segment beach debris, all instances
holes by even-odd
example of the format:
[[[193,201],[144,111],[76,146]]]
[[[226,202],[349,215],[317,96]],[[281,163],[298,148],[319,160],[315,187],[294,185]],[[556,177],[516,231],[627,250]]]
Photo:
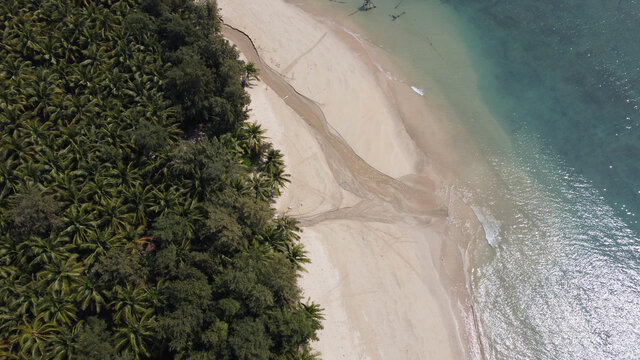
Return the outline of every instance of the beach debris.
[[[415,86],[411,86],[411,89],[415,92],[421,96],[424,96],[424,90],[416,87]]]
[[[372,0],[364,0],[364,2],[360,9],[364,11],[372,10],[373,9],[377,7],[375,6],[377,5],[373,4]]]
[[[393,21],[397,20],[399,17],[406,14],[406,11],[403,11],[403,12],[397,15],[391,14],[388,15],[391,16],[392,20]]]

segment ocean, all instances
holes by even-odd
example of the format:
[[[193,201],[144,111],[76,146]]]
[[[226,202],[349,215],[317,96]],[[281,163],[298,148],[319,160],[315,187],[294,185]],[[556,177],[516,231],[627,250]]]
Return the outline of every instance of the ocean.
[[[471,268],[468,286],[473,305],[484,359],[640,359],[640,170],[640,2],[636,0],[374,0],[377,9],[367,12],[356,11],[361,0],[304,0],[308,6],[320,6],[340,23],[353,24],[362,37],[390,52],[401,74],[393,74],[431,102],[447,104],[447,120],[453,142],[469,140],[456,135],[458,128],[474,140],[480,153],[461,157],[460,180],[451,189],[471,207],[483,225],[486,236],[469,248]]]

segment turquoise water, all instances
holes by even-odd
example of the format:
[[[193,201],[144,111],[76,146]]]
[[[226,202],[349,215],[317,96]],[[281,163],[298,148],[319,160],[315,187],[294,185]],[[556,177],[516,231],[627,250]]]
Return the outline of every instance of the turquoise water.
[[[640,359],[640,241],[637,234],[640,205],[640,113],[640,3],[633,1],[481,1],[453,0],[448,3],[471,26],[478,41],[472,45],[476,55],[496,70],[481,77],[479,85],[483,98],[513,141],[512,151],[506,156],[493,156],[493,162],[508,190],[500,188],[491,194],[477,194],[483,204],[493,197],[504,198],[516,206],[511,218],[504,221],[497,236],[494,255],[476,268],[472,278],[472,293],[481,325],[483,348],[488,359]]]
[[[474,243],[471,249],[472,270],[469,283],[484,358],[491,359],[640,359],[640,246],[638,217],[640,206],[640,2],[633,0],[376,0],[377,8],[370,12],[354,12],[361,0],[326,1],[312,0],[313,4],[327,7],[338,21],[353,24],[367,39],[392,53],[403,74],[393,74],[424,92],[425,99],[450,104],[446,117],[453,141],[468,141],[454,130],[463,129],[475,139],[481,155],[462,158],[461,182],[454,187],[472,208],[485,227],[486,238]]]

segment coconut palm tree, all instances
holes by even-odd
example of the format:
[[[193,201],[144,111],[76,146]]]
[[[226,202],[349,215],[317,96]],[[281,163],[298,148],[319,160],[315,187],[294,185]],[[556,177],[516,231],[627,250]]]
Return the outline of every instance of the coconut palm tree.
[[[155,198],[154,203],[156,204],[148,209],[155,212],[156,214],[161,215],[165,214],[169,210],[174,208],[178,205],[180,197],[184,195],[187,191],[179,189],[177,186],[172,186],[168,188],[164,187],[156,188],[153,193]]]
[[[74,245],[79,245],[87,242],[87,239],[91,236],[93,236],[97,223],[91,213],[91,205],[84,203],[79,206],[75,204],[71,205],[68,210],[64,213],[63,217],[65,220],[67,226],[61,233],[61,235],[65,235],[70,237]]]
[[[76,341],[76,337],[83,323],[79,323],[72,327],[63,327],[60,332],[56,333],[53,337],[48,340],[50,350],[49,355],[52,358],[56,360],[72,360]]]
[[[136,182],[133,187],[130,187],[125,191],[127,199],[133,211],[133,221],[138,224],[147,225],[147,212],[153,205],[153,197],[154,187],[150,184],[145,186],[140,182]]]
[[[98,285],[91,279],[87,277],[83,277],[75,289],[75,301],[79,302],[80,308],[84,311],[89,309],[94,311],[99,314],[101,310],[106,304],[103,291],[99,289]]]
[[[267,174],[271,174],[276,172],[284,168],[284,162],[282,153],[279,150],[271,148],[272,149],[267,150],[261,170]]]
[[[73,254],[69,251],[73,249],[73,245],[68,243],[68,240],[55,234],[51,234],[44,238],[33,236],[27,241],[22,242],[18,246],[18,251],[25,255],[24,263],[28,262],[28,266],[33,269],[36,269],[56,261],[62,261],[67,259]]]
[[[44,297],[39,303],[37,307],[37,311],[44,321],[60,325],[65,325],[69,326],[77,320],[77,305],[70,294],[65,296],[58,292],[52,292]]]
[[[83,250],[83,255],[85,255],[84,260],[89,266],[96,262],[99,257],[105,254],[111,248],[123,246],[127,243],[122,234],[114,234],[112,230],[108,229],[99,229],[97,228],[92,231],[92,236],[88,237],[86,242],[80,244],[79,249]]]
[[[42,270],[37,275],[38,282],[49,291],[52,291],[66,293],[70,293],[73,287],[81,282],[82,277],[86,270],[86,266],[78,260],[75,254],[64,260],[55,260],[44,266]]]
[[[273,195],[273,189],[272,184],[267,176],[266,176],[261,173],[254,173],[249,179],[250,184],[256,196],[259,200],[266,201]]]
[[[243,88],[245,86],[246,86],[250,85],[250,81],[252,78],[258,80],[259,80],[258,74],[259,74],[260,69],[256,67],[254,63],[250,62],[249,62],[245,64],[245,74],[242,79]]]
[[[204,209],[201,203],[196,198],[192,198],[176,208],[172,213],[178,216],[183,219],[187,219],[184,224],[184,228],[186,229],[186,235],[188,239],[194,239],[196,231],[196,226],[198,222],[204,220]]]
[[[291,181],[289,179],[290,175],[285,173],[283,168],[277,168],[267,175],[270,188],[272,192],[276,197],[281,195],[280,189],[285,187],[286,183],[288,183]]]
[[[139,319],[133,319],[126,322],[122,327],[116,328],[115,333],[116,349],[125,353],[133,354],[136,359],[139,359],[146,356],[149,356],[149,344],[151,343],[154,336],[154,330],[156,325],[155,316],[145,314]]]
[[[33,95],[28,100],[30,105],[34,108],[33,112],[41,116],[44,120],[48,119],[52,112],[56,111],[59,107],[63,92],[60,88],[57,87],[58,79],[57,75],[50,71],[41,67],[38,67],[35,73],[37,86],[33,89]]]
[[[40,294],[41,292],[37,284],[30,282],[25,284],[16,284],[17,295],[8,302],[10,308],[12,312],[18,315],[23,319],[25,319],[31,316],[37,316],[38,312],[37,307],[40,301]]]
[[[32,319],[26,320],[21,324],[16,327],[16,333],[10,336],[9,335],[10,342],[15,343],[20,346],[20,350],[23,355],[33,359],[46,358],[46,347],[47,341],[54,336],[59,329],[54,323],[45,321],[41,315]]]
[[[259,154],[264,144],[264,131],[259,124],[255,123],[248,123],[241,131],[239,137],[242,143],[242,147],[249,156]]]
[[[96,211],[100,214],[100,218],[97,223],[100,227],[104,227],[116,234],[121,232],[127,225],[132,223],[135,216],[134,214],[128,211],[123,198],[116,198],[106,197],[102,199],[101,204],[96,207]]]
[[[117,286],[113,291],[111,297],[114,299],[109,306],[113,309],[114,313],[113,318],[118,323],[125,323],[138,320],[150,312],[148,294],[142,287],[134,287],[128,283],[125,287]]]

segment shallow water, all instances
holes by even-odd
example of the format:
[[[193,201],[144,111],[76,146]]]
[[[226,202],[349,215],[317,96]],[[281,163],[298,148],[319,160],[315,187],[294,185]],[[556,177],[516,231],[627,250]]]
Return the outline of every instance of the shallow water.
[[[476,139],[483,161],[469,156],[461,168],[461,181],[456,186],[484,225],[486,237],[471,248],[472,271],[469,283],[484,356],[490,359],[640,359],[640,241],[638,237],[640,208],[640,3],[635,0],[538,0],[376,0],[377,9],[369,12],[354,12],[361,0],[326,1],[308,0],[331,11],[333,17],[356,26],[366,38],[393,54],[402,74],[395,74],[430,100],[450,104],[447,122],[451,130],[462,127]]]

